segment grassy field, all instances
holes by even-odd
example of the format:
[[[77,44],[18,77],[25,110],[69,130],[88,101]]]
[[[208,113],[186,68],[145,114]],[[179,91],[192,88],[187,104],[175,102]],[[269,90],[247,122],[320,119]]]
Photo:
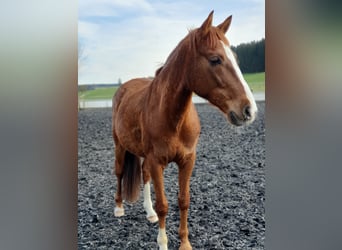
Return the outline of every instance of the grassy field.
[[[90,100],[107,99],[111,99],[116,91],[117,89],[117,87],[109,87],[107,88],[96,88],[96,89],[78,93],[80,99]]]
[[[244,74],[244,77],[250,87],[253,92],[265,92],[265,72],[260,72],[262,73],[256,73]]]
[[[106,88],[99,88],[92,90],[81,92],[78,93],[79,98],[83,100],[90,100],[107,99],[111,99],[116,91],[118,87],[110,87]],[[253,92],[264,92],[265,90],[265,72],[261,72],[263,73],[258,73],[244,74],[244,76],[246,80]]]

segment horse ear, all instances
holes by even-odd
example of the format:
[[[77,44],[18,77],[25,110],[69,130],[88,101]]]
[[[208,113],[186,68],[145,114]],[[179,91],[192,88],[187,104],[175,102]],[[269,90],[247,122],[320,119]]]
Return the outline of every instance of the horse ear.
[[[224,33],[226,33],[231,23],[232,17],[232,15],[230,15],[226,20],[217,26],[217,28],[218,28]]]
[[[214,10],[212,10],[207,18],[203,23],[200,28],[200,29],[203,33],[203,35],[206,35],[209,31],[210,27],[212,26],[213,16]]]

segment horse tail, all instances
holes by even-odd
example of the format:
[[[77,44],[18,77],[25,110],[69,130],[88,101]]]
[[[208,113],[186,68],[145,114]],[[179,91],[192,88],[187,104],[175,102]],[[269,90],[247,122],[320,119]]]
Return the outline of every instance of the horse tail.
[[[139,198],[140,193],[141,175],[141,167],[140,158],[137,156],[127,151],[125,153],[123,171],[122,184],[123,188],[122,193],[123,199],[129,202],[136,202]]]

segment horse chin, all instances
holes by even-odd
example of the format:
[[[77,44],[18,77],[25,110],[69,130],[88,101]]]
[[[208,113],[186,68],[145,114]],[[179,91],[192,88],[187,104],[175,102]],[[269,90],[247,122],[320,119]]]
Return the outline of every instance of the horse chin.
[[[231,111],[227,113],[227,118],[230,123],[235,126],[240,126],[244,125],[244,121],[238,117],[238,115],[233,111]]]
[[[226,114],[228,120],[232,125],[236,126],[240,126],[247,125],[253,122],[254,118],[255,117],[247,118],[242,118],[239,116],[238,116],[236,112],[232,111],[231,111]]]

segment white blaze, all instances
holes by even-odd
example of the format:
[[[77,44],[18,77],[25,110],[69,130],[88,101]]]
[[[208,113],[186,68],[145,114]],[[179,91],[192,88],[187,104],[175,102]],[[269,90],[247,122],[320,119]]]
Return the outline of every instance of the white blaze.
[[[257,111],[257,106],[253,95],[247,83],[244,78],[240,69],[233,54],[233,53],[229,47],[221,41],[222,44],[225,50],[227,56],[231,63],[232,63],[233,67],[237,74],[239,78],[239,79],[243,86],[247,97],[250,103],[250,111],[252,115],[252,120],[253,120]]]

